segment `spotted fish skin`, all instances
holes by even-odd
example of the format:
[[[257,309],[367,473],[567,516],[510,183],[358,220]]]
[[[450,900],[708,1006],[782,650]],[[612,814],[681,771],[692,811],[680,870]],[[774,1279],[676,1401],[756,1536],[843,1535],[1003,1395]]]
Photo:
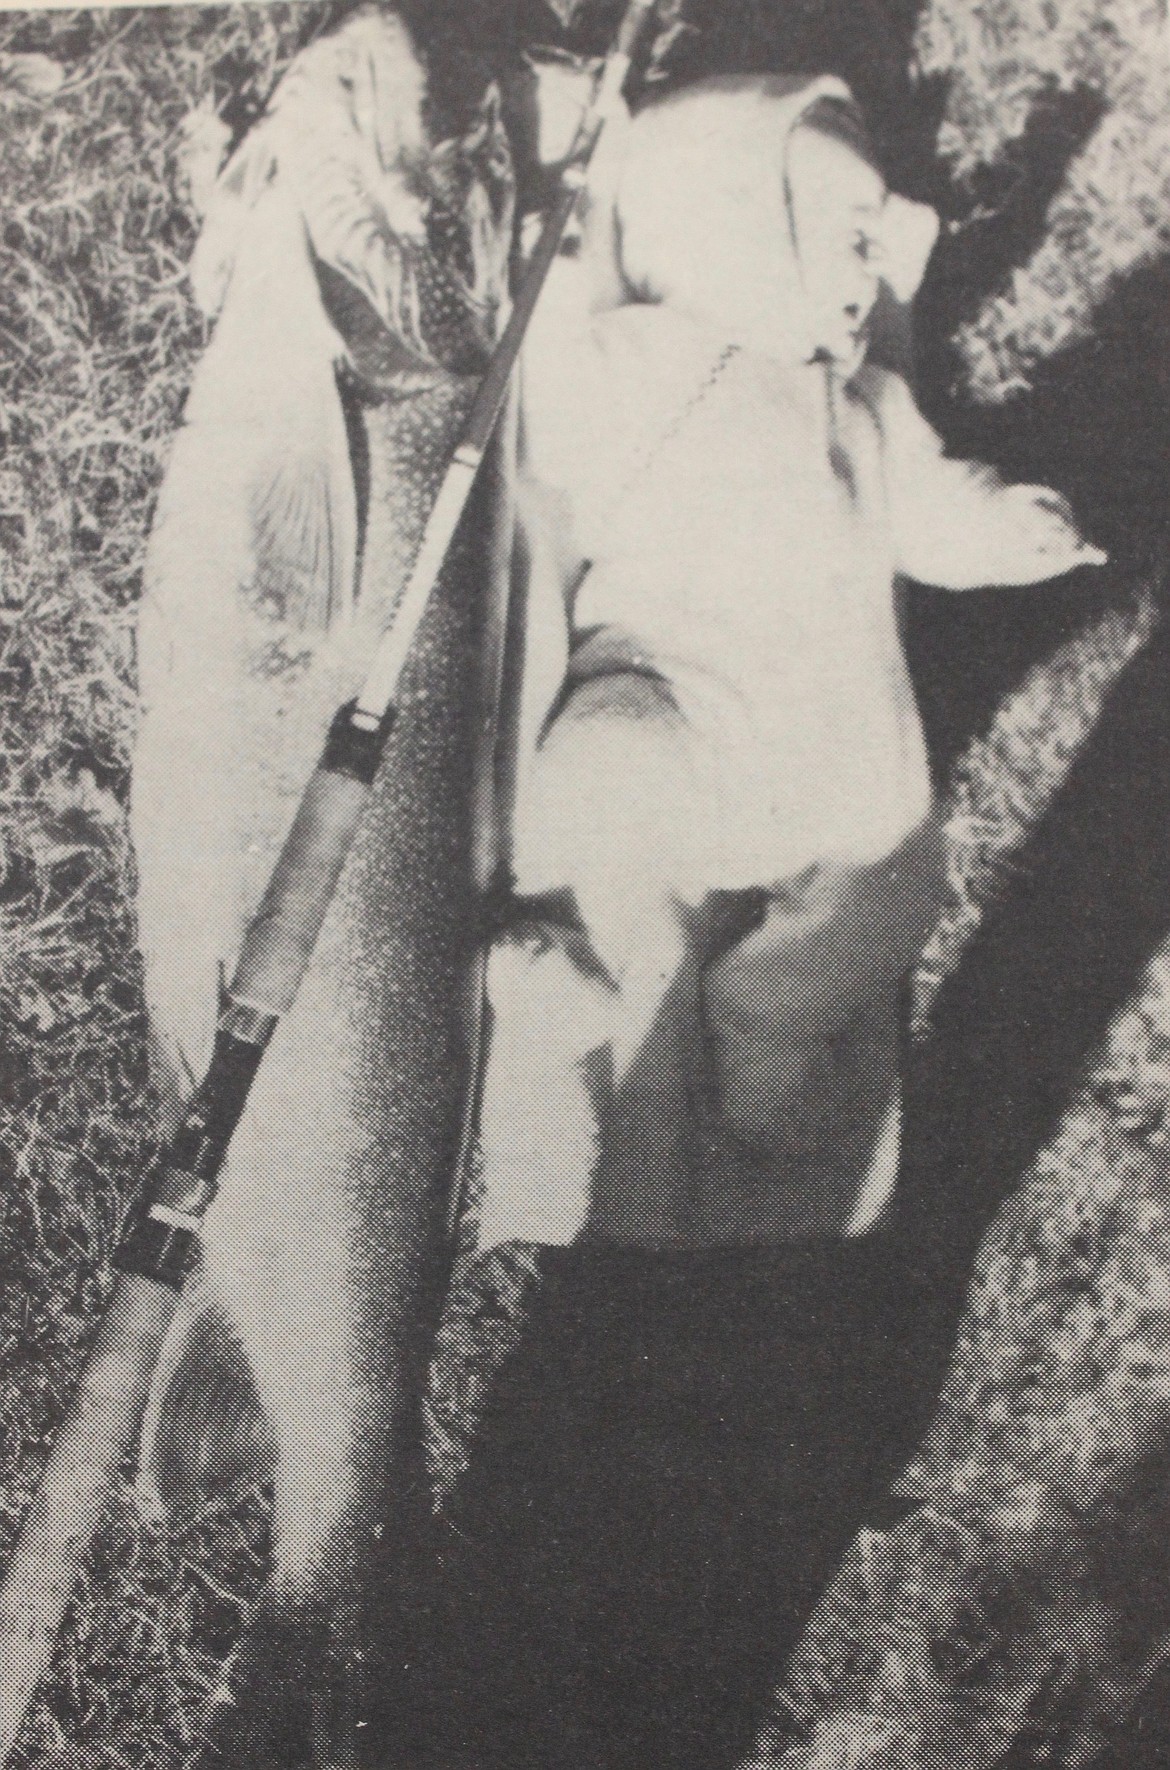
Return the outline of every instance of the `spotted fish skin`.
[[[278,1030],[236,1138],[203,1238],[203,1264],[170,1338],[148,1418],[144,1465],[161,1499],[173,1508],[240,1474],[274,1475],[275,1603],[286,1608],[349,1591],[358,1576],[406,1415],[419,1287],[445,1206],[459,1140],[469,1045],[467,1018],[473,901],[471,815],[480,709],[481,622],[507,554],[496,530],[505,506],[489,471],[412,650],[386,755],[299,1000]],[[259,456],[231,443],[232,404],[216,406],[214,377],[197,384],[160,505],[140,637],[144,710],[134,769],[134,823],[141,881],[139,914],[157,1071],[171,1114],[209,1056],[221,964],[230,965],[285,837],[334,708],[354,694],[396,606],[483,363],[484,327],[501,304],[511,213],[508,179],[469,202],[479,229],[479,285],[469,293],[462,271],[426,242],[411,244],[420,337],[394,335],[377,301],[378,277],[354,278],[342,252],[318,274],[308,250],[316,209],[301,210],[300,242],[306,349],[345,426],[345,476],[355,513],[352,598],[317,603],[282,595],[284,529],[269,538],[230,490]],[[297,180],[276,157],[259,180],[259,201],[297,196]],[[449,146],[443,176],[465,195],[484,184],[475,155],[453,181]],[[483,269],[484,215],[494,217],[496,287]],[[219,327],[241,323],[227,276]],[[264,410],[251,414],[271,447],[280,428]],[[265,350],[257,302],[242,310]],[[507,145],[495,132],[488,142],[497,172]],[[435,236],[459,244],[459,216]],[[354,236],[331,214],[337,239]],[[217,443],[229,458],[214,472]]]

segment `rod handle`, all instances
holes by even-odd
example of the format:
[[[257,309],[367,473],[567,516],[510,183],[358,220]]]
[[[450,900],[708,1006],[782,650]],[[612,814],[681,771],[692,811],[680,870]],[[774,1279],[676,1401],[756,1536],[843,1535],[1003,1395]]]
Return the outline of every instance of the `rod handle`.
[[[322,760],[309,782],[259,908],[246,934],[238,964],[227,993],[232,1003],[274,1018],[282,1017],[293,1005],[363,815],[389,725],[388,716],[376,730],[353,724],[354,702],[337,714]]]
[[[120,1277],[45,1467],[0,1588],[0,1764],[6,1766],[39,1687],[50,1670],[56,1642],[122,1466],[134,1450],[157,1361],[178,1302],[176,1292],[133,1274]]]

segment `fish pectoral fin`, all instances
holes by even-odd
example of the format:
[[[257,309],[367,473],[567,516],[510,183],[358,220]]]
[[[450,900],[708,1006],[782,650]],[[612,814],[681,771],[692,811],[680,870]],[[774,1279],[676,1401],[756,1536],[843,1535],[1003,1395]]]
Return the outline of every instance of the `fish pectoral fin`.
[[[253,593],[259,603],[300,630],[326,632],[351,615],[354,603],[357,562],[357,517],[354,479],[343,415],[334,394],[334,409],[317,433],[288,438],[284,445],[274,436],[274,449],[259,466],[251,503],[254,566]]]

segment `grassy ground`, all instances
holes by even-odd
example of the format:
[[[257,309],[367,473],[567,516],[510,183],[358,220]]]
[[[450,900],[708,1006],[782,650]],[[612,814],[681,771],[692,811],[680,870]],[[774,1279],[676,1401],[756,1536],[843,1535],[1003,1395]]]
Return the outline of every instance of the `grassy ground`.
[[[270,86],[312,10],[281,6],[154,13],[4,15],[0,51],[45,53],[65,75],[60,91],[43,98],[0,81],[0,704],[0,1486],[0,1545],[21,1516],[102,1296],[124,1203],[149,1147],[152,1124],[131,913],[131,862],[122,815],[134,718],[132,628],[145,535],[167,445],[203,331],[182,279],[196,224],[180,166],[184,121],[195,108],[233,93],[239,114]],[[93,1766],[181,1762],[191,1744],[194,1714],[263,1563],[266,1510],[259,1495],[209,1514],[175,1540],[141,1524],[128,1502],[107,1531],[61,1652],[56,1684],[34,1727],[38,1761]]]
[[[196,221],[183,173],[184,130],[190,113],[215,102],[234,127],[245,122],[322,6],[278,6],[0,17],[0,51],[46,54],[65,76],[58,92],[22,92],[0,64],[0,758],[0,1555],[20,1520],[108,1283],[109,1261],[127,1194],[150,1148],[152,1123],[131,912],[132,872],[122,812],[134,718],[132,631],[142,552],[155,488],[203,330],[182,281]],[[267,1508],[262,1493],[235,1494],[174,1534],[139,1519],[127,1492],[105,1531],[28,1740],[29,1761],[86,1770],[173,1769],[194,1758],[199,1712],[264,1568]],[[995,856],[1020,847],[1100,708],[1099,686],[1146,631],[1139,613],[1057,658],[960,776],[956,805],[956,905],[933,950],[919,1005],[924,1015],[1003,877]]]

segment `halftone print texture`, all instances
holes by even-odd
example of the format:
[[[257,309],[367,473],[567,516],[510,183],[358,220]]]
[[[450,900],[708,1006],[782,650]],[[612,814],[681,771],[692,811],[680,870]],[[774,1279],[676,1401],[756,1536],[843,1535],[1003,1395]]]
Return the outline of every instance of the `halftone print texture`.
[[[110,1502],[12,1770],[349,1770],[958,1770],[1162,1762],[1122,1727],[1170,1653],[1170,909],[1170,658],[1163,577],[1123,545],[1103,590],[1057,592],[1060,613],[972,688],[961,656],[922,668],[974,714],[961,729],[904,921],[875,928],[844,878],[790,891],[786,1002],[856,1008],[787,1064],[774,978],[738,986],[715,1058],[748,1050],[743,1121],[783,1114],[793,1185],[768,1197],[791,1246],[754,1247],[762,1178],[747,1137],[719,1143],[709,1085],[690,1085],[691,1158],[722,1176],[720,1246],[659,1247],[677,1233],[678,1165],[613,1172],[580,1248],[481,1238],[487,1150],[473,1150],[451,1271],[433,1259],[462,1124],[475,919],[470,828],[480,664],[478,533],[453,562],[414,658],[391,751],[307,986],[237,1145],[205,1262],[146,1408],[145,1468],[131,1446],[145,1397],[107,1371],[91,1405],[109,1414]],[[103,1310],[126,1207],[212,1023],[217,963],[260,884],[366,637],[391,611],[483,357],[511,176],[489,81],[531,36],[596,54],[616,9],[564,0],[540,10],[404,6],[429,48],[427,107],[410,61],[391,92],[342,69],[358,132],[391,96],[404,133],[380,164],[438,145],[426,242],[398,250],[413,225],[410,179],[392,178],[374,225],[361,205],[371,168],[298,145],[323,299],[352,359],[326,426],[363,541],[357,619],[329,632],[346,523],[329,472],[271,486],[247,510],[256,568],[245,595],[196,609],[187,702],[142,718],[135,640],[147,537],[209,327],[185,278],[216,177],[298,54],[352,11],[316,3],[0,14],[0,1553],[31,1518],[53,1567],[60,1534],[96,1523],[33,1495]],[[970,300],[958,326],[958,377],[991,412],[1033,385],[1053,427],[1061,351],[1075,344],[1083,427],[1057,440],[1081,482],[1116,448],[1104,529],[1165,544],[1152,498],[1166,439],[1141,439],[1162,370],[1154,308],[1109,306],[1139,268],[1156,295],[1165,257],[1165,25],[1154,9],[931,0],[917,19],[919,64],[951,80],[940,141],[948,171],[925,148],[913,194],[932,198],[957,174],[946,264],[972,265],[986,171],[1024,191],[1003,213],[1027,235],[1029,143],[1064,165],[1025,266]],[[888,3],[728,7],[663,0],[647,73],[656,84],[737,65],[842,69],[894,136],[915,9]],[[576,1089],[553,1100],[534,1058],[525,1106],[588,1196],[605,1067],[552,1062],[606,1005],[610,955],[576,943],[579,1019],[534,1054]],[[204,432],[212,472],[155,557],[237,580],[240,477]],[[658,1082],[703,1074],[706,1046],[631,1067],[630,1117],[672,1113]],[[888,955],[889,999],[872,1018],[853,977],[861,942]],[[0,1674],[36,1641],[50,1603],[1,1620]],[[655,745],[656,694],[626,697],[631,772]],[[1098,324],[1135,406],[1092,404]],[[141,729],[156,755],[138,774],[139,852],[127,838],[131,755]],[[1002,454],[1044,478],[1044,437],[1021,427]],[[718,948],[756,934],[757,903],[706,928]],[[151,1073],[140,951],[153,946],[153,1038],[165,1048]],[[543,956],[530,923],[510,933],[516,971]],[[364,272],[380,236],[394,245],[385,279]],[[926,303],[953,318],[950,283]]]

